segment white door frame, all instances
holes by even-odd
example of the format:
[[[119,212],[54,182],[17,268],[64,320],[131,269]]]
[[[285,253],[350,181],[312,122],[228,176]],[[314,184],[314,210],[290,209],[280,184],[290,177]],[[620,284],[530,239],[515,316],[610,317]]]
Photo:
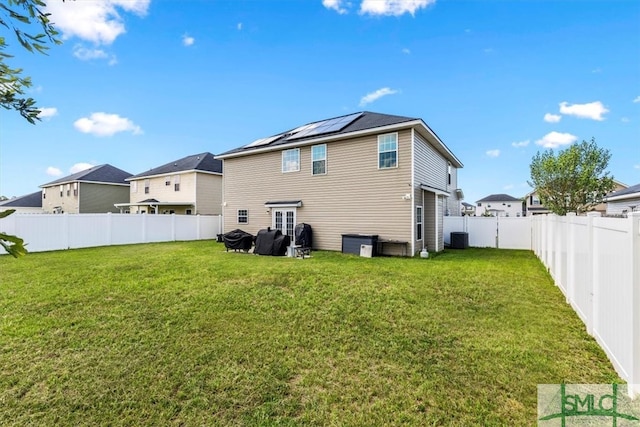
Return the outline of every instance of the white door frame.
[[[294,232],[296,223],[297,209],[294,207],[289,207],[285,208],[272,208],[272,228],[281,230],[283,234],[288,234],[293,242],[294,236]],[[286,231],[287,225],[287,221],[288,213],[292,213],[292,221],[290,230],[290,234]],[[282,223],[280,227],[277,226],[277,212],[281,213],[281,219]]]

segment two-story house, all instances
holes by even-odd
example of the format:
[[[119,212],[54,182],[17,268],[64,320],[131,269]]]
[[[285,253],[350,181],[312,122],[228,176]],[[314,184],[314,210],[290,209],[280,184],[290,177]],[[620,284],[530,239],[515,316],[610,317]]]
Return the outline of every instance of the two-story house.
[[[523,216],[523,205],[522,200],[506,194],[492,194],[476,202],[477,207],[476,214],[479,215],[485,215],[504,217],[518,217]]]
[[[524,196],[525,204],[525,211],[527,216],[532,215],[552,213],[551,211],[544,206],[541,201],[536,190],[535,189]],[[601,214],[608,213],[608,208],[606,202],[604,202],[598,204],[591,209],[592,212],[600,212]],[[614,188],[612,192],[620,191],[626,189],[627,185],[616,180],[614,180]]]
[[[45,213],[96,213],[119,212],[113,205],[117,203],[127,201],[129,196],[129,184],[126,180],[131,174],[108,164],[102,164],[56,180],[40,186],[42,190],[42,208]]]
[[[640,183],[613,192],[607,195],[604,200],[606,204],[606,215],[625,215],[634,212],[640,211]]]
[[[405,245],[400,253],[413,254],[425,248],[429,251],[443,250],[443,215],[461,215],[462,192],[458,187],[457,172],[463,165],[422,119],[369,112],[361,112],[306,124],[266,138],[262,138],[217,156],[224,161],[225,170],[223,200],[224,231],[240,228],[253,234],[268,227],[279,229],[292,237],[295,224],[304,223],[312,225],[314,249],[341,250],[342,236],[346,234],[376,235],[381,240],[395,240]],[[392,252],[401,251],[392,245],[385,249]]]
[[[124,213],[177,214],[190,214],[210,215],[221,214],[222,206],[222,161],[215,159],[212,153],[206,152],[185,157],[151,169],[148,171],[131,176],[127,180],[130,184],[128,199],[128,203],[118,203],[114,205]]]

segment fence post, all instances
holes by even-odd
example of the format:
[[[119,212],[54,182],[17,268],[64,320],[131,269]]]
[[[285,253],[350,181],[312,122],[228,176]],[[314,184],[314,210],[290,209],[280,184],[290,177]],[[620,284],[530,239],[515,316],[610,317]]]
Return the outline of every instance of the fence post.
[[[196,217],[196,228],[197,234],[196,238],[197,240],[201,240],[201,216],[199,213]]]
[[[629,214],[631,241],[630,246],[631,253],[632,285],[632,317],[631,326],[632,354],[632,365],[630,371],[630,376],[628,390],[629,396],[633,398],[640,398],[640,212],[633,212]]]
[[[596,282],[595,278],[599,273],[599,264],[596,260],[594,253],[598,249],[595,244],[593,220],[594,217],[599,217],[601,214],[597,212],[589,212],[587,215],[587,225],[588,241],[587,245],[588,249],[588,265],[591,266],[591,272],[588,276],[586,285],[591,296],[591,315],[587,320],[587,332],[592,336],[594,336],[594,330],[597,329],[598,321],[598,309],[599,311],[597,290],[595,286]]]
[[[112,214],[111,212],[107,212],[107,225],[106,223],[107,231],[107,245],[110,246],[112,245],[112,228],[113,230],[112,223]]]
[[[172,215],[171,213],[171,239],[172,241],[176,241],[176,226],[175,222],[176,220],[176,216],[174,212]]]
[[[63,215],[63,231],[64,239],[63,248],[66,249],[70,249],[70,239],[69,232],[70,234],[69,219],[69,214],[65,212],[65,213],[61,214]]]
[[[146,219],[148,214],[145,213],[141,215],[142,217],[142,243],[147,243],[147,223]]]
[[[567,230],[566,237],[567,239],[565,248],[566,250],[566,258],[565,271],[567,295],[567,302],[573,306],[575,299],[575,280],[576,258],[576,251],[575,238],[576,226],[575,221],[576,213],[572,212],[567,213],[566,224]]]

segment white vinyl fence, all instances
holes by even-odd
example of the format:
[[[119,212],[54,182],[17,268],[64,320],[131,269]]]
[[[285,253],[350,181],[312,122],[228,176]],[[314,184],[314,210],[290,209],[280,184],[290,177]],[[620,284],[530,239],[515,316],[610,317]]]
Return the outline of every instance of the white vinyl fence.
[[[566,216],[544,215],[533,217],[533,250],[547,268],[569,303],[586,325],[588,331],[605,351],[620,376],[630,385],[629,390],[630,395],[640,395],[640,212],[630,214],[630,218],[601,218],[597,214],[584,217],[570,214]]]
[[[27,244],[26,248],[30,252],[36,252],[100,246],[157,242],[215,239],[222,229],[222,216],[185,215],[119,214],[23,214],[15,213],[0,220],[0,231],[21,237]],[[6,253],[1,247],[0,253]]]
[[[531,217],[496,217],[446,216],[443,223],[444,239],[446,245],[450,244],[450,232],[467,232],[469,239],[469,246],[474,247],[487,247],[509,249],[519,249],[532,250]]]

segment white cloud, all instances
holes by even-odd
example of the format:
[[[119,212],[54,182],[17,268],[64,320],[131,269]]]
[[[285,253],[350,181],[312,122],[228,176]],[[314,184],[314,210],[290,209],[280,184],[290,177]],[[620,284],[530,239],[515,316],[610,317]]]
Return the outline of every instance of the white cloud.
[[[547,112],[544,116],[544,121],[550,123],[558,123],[563,118],[561,117],[563,116],[554,114],[548,113]]]
[[[388,87],[384,87],[368,94],[361,98],[359,105],[364,106],[375,101],[384,96],[391,95],[398,93],[398,90],[391,89]]]
[[[525,141],[513,142],[511,145],[514,147],[519,148],[528,146],[530,142],[530,140],[523,140]]]
[[[631,102],[636,103],[640,103],[640,96],[638,96]]]
[[[580,118],[586,118],[601,121],[605,119],[601,116],[610,111],[599,101],[583,104],[569,104],[566,102],[560,102],[560,113],[562,114],[574,116]]]
[[[87,48],[80,44],[76,44],[73,49],[73,55],[77,58],[82,60],[103,59],[109,56],[104,50],[96,48]]]
[[[62,171],[58,168],[51,166],[49,166],[46,170],[46,174],[50,176],[56,177],[62,175]]]
[[[362,0],[360,7],[360,13],[364,14],[390,16],[400,16],[406,13],[408,13],[414,16],[416,11],[436,2],[436,0]],[[324,2],[329,0],[322,0]]]
[[[341,0],[323,0],[322,3],[325,8],[333,10],[340,14],[345,14],[347,13],[347,9],[343,7],[343,1]]]
[[[44,119],[49,119],[54,116],[57,115],[58,111],[57,108],[53,107],[42,107],[44,108],[39,108],[40,112],[38,115],[39,118]]]
[[[631,120],[627,117],[622,117],[621,120],[621,122],[625,123],[629,123],[630,121]]]
[[[411,52],[410,49],[406,48],[403,48],[402,50],[402,54],[403,53],[408,55],[412,53]]]
[[[535,141],[536,144],[541,146],[545,148],[557,148],[564,145],[569,145],[577,140],[577,136],[567,133],[561,133],[554,131],[545,135],[542,139]]]
[[[500,154],[500,150],[498,149],[492,149],[494,150],[490,150],[486,151],[486,155],[490,157],[495,158],[499,156]]]
[[[184,46],[192,46],[195,42],[195,38],[187,35],[186,33],[182,38],[182,42]]]
[[[55,23],[56,29],[62,32],[62,38],[67,39],[73,37],[77,37],[83,40],[90,41],[98,45],[109,45],[119,36],[127,31],[122,17],[118,12],[118,8],[141,16],[146,15],[150,0],[101,0],[99,1],[54,1],[48,2],[46,9],[51,15],[51,21]]]
[[[136,135],[143,133],[141,128],[130,120],[122,117],[116,114],[109,114],[103,112],[93,113],[89,118],[85,117],[77,120],[74,122],[74,126],[79,132],[88,133],[98,136],[111,136],[119,132],[130,132]]]
[[[241,31],[243,28],[243,23],[241,22],[240,21],[237,25],[237,30]]]
[[[69,172],[73,174],[78,172],[92,168],[95,165],[88,163],[76,163],[70,168]]]
[[[640,164],[635,164],[634,167],[634,169],[636,169],[640,170]]]

